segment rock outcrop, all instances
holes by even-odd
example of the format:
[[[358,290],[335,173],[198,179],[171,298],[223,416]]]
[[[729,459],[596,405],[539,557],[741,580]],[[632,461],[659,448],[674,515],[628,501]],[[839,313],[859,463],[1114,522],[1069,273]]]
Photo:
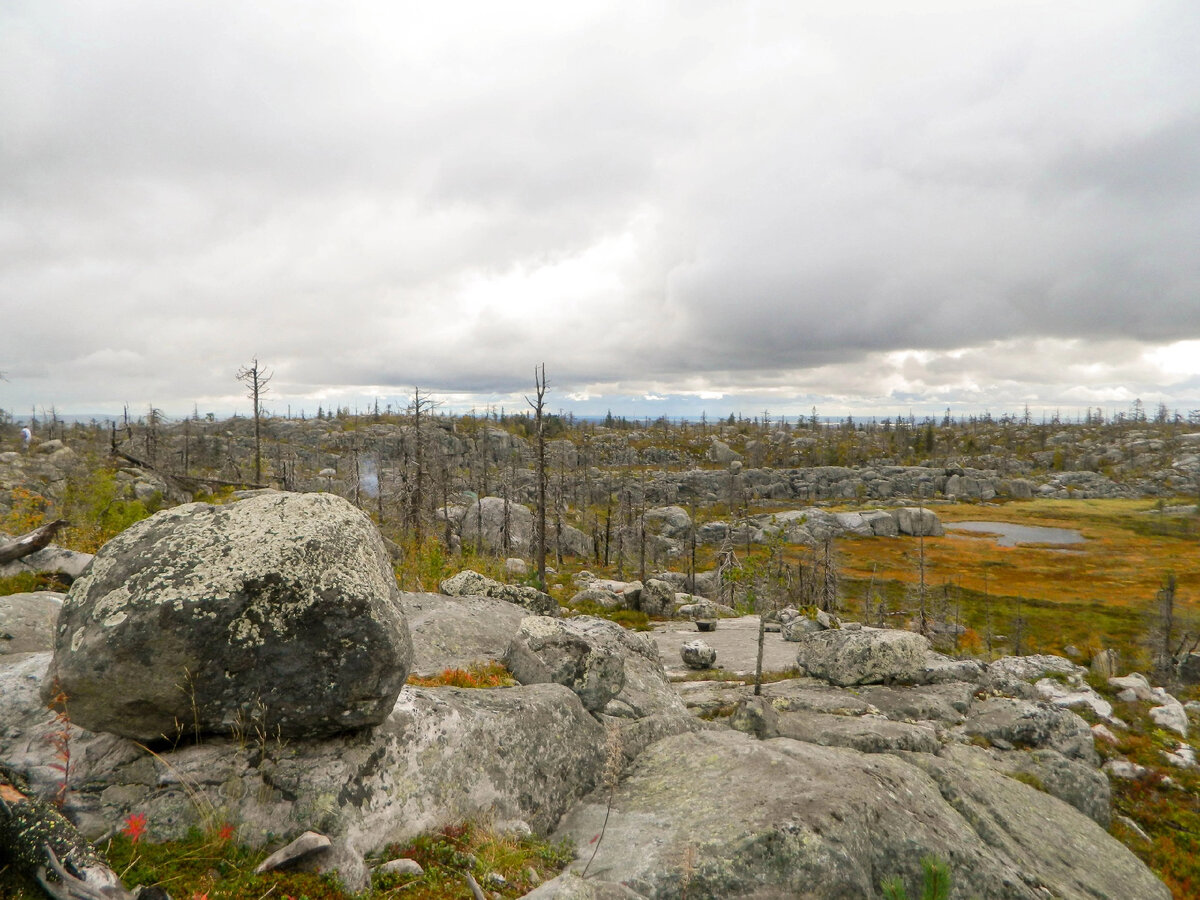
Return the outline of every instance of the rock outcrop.
[[[439,586],[442,593],[454,597],[487,597],[512,603],[523,607],[533,614],[552,616],[559,615],[559,606],[549,595],[530,586],[504,584],[467,568],[442,581]]]
[[[605,791],[570,810],[556,834],[588,847],[608,822],[591,868],[608,881],[623,883],[643,896],[778,897],[840,898],[877,896],[881,879],[899,875],[911,884],[919,879],[921,856],[933,854],[949,863],[961,896],[1024,898],[1168,898],[1167,890],[1137,859],[1096,824],[1055,799],[987,767],[926,753],[869,754],[782,738],[760,741],[735,731],[721,730],[679,735],[655,743],[640,756],[609,802]]]
[[[330,734],[382,722],[390,712],[411,665],[411,644],[388,555],[373,523],[347,501],[331,495],[272,493],[223,507],[197,503],[169,509],[133,525],[103,547],[85,574],[72,585],[59,617],[54,656],[43,690],[46,698],[61,690],[71,698],[71,718],[82,727],[146,741],[178,738],[183,732],[224,733],[260,727],[284,737]]]

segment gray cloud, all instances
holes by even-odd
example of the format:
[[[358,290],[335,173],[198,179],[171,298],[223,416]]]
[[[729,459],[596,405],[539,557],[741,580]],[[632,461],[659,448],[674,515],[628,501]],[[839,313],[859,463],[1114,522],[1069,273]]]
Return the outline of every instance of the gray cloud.
[[[1153,348],[1200,338],[1200,164],[1200,74],[1192,63],[1200,16],[1193,4],[1077,3],[854,4],[816,9],[773,4],[612,7],[607,4],[459,5],[443,10],[372,6],[138,2],[63,10],[27,0],[0,9],[0,371],[0,406],[20,410],[34,403],[98,412],[127,401],[179,409],[239,402],[232,372],[254,354],[277,370],[276,399],[359,398],[420,385],[473,398],[520,398],[535,362],[545,361],[560,391],[605,400],[723,394],[723,403],[805,405],[816,398],[858,409],[914,401],[997,407],[1144,396],[1195,407],[1200,364],[1169,369],[1153,362]]]

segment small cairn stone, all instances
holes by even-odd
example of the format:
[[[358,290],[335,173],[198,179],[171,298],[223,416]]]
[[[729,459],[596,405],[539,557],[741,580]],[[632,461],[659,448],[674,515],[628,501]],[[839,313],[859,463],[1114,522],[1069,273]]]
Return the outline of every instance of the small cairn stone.
[[[681,657],[684,664],[690,668],[700,670],[712,668],[716,660],[717,655],[716,650],[698,638],[684,643],[681,648]]]

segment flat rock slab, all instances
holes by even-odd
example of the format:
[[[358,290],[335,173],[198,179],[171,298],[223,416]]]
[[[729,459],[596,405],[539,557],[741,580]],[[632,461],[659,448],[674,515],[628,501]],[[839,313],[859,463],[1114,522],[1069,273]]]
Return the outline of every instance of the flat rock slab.
[[[920,884],[922,856],[933,855],[949,862],[959,895],[1027,900],[1052,896],[1069,900],[1168,900],[1169,892],[1139,860],[1095,823],[1056,799],[988,769],[960,765],[929,754],[869,755],[838,747],[823,747],[783,738],[761,741],[735,731],[715,730],[668,738],[648,747],[613,794],[600,790],[572,809],[556,833],[587,849],[573,866],[578,871],[596,848],[589,872],[603,881],[619,882],[648,897],[767,898],[800,897],[821,900],[878,896],[881,880],[898,875],[909,885]],[[928,773],[909,760],[928,761]]]
[[[780,736],[826,746],[848,747],[864,753],[883,753],[901,750],[913,752],[936,753],[942,746],[933,728],[868,716],[858,717],[833,715],[809,711],[781,712],[778,717],[778,732]]]
[[[736,618],[721,619],[715,631],[700,633],[694,623],[670,622],[656,626],[652,634],[665,669],[670,676],[682,676],[692,671],[682,663],[681,652],[684,643],[703,636],[703,641],[717,652],[717,663],[720,668],[753,677],[756,664],[759,616],[743,616]],[[765,634],[763,669],[768,672],[789,670],[795,668],[796,644],[783,641],[778,632]]]

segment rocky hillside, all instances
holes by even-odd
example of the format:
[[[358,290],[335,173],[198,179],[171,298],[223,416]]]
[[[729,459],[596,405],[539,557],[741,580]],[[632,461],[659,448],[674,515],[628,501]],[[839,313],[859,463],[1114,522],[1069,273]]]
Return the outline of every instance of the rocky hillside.
[[[530,615],[536,597],[397,593],[384,543],[364,513],[330,495],[262,494],[229,506],[188,505],[152,515],[104,546],[66,596],[0,597],[0,620],[14,643],[0,651],[0,758],[47,794],[65,786],[66,812],[92,837],[136,813],[160,836],[179,834],[213,816],[237,825],[241,838],[274,847],[310,830],[331,839],[315,860],[355,891],[368,884],[367,860],[389,844],[462,819],[486,817],[573,840],[581,855],[569,873],[534,890],[530,897],[877,897],[886,877],[917,884],[923,857],[936,856],[953,871],[956,898],[1167,898],[1169,890],[1110,833],[1109,783],[1095,742],[1101,727],[1118,739],[1125,724],[1084,682],[1082,670],[1062,658],[1005,658],[987,664],[941,656],[919,634],[853,625],[792,629],[798,676],[769,685],[762,697],[718,683],[680,688],[668,680],[654,639],[601,618]],[[404,685],[405,675],[501,658],[518,683],[510,688],[472,689]],[[1127,689],[1186,737],[1189,715],[1177,701],[1134,680]],[[64,786],[51,736],[64,725],[44,704],[65,694],[70,717],[71,776]],[[1072,710],[1081,703],[1096,721],[1096,729]]]

